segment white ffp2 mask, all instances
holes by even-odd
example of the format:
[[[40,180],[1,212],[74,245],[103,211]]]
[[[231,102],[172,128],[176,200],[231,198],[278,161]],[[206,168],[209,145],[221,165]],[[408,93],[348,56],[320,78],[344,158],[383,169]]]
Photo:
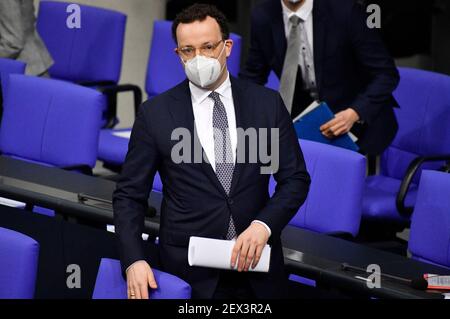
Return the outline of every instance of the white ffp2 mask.
[[[186,62],[182,60],[185,66],[185,72],[187,77],[191,82],[200,87],[203,88],[207,87],[217,81],[220,75],[225,67],[225,64],[221,67],[219,60],[218,60],[223,53],[225,49],[225,45],[217,58],[212,58],[199,55],[190,60]]]

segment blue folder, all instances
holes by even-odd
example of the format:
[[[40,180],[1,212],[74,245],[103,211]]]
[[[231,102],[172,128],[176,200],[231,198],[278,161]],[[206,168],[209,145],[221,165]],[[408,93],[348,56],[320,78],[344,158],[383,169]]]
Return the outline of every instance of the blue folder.
[[[334,118],[334,114],[325,102],[322,103],[309,112],[302,116],[294,122],[294,125],[297,135],[300,139],[304,139],[322,143],[344,148],[355,151],[359,150],[358,146],[351,138],[348,134],[343,135],[333,139],[329,139],[322,134],[319,127]]]

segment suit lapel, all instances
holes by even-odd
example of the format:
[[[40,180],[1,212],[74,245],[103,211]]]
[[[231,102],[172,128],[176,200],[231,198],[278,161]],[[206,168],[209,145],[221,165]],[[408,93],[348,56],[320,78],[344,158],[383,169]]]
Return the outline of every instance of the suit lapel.
[[[324,2],[319,0],[314,1],[313,16],[313,35],[314,57],[315,72],[317,84],[319,91],[322,86],[323,75],[322,68],[324,55],[326,48],[327,25],[333,24],[329,21],[327,21],[327,12],[325,7],[324,9]]]
[[[174,89],[171,95],[174,99],[174,102],[169,105],[169,110],[173,119],[175,128],[187,128],[193,135],[194,125],[194,118],[191,97],[188,82],[188,80],[185,80]]]
[[[273,7],[271,11],[272,17],[271,16],[272,26],[272,36],[274,45],[273,48],[275,51],[275,59],[276,57],[275,63],[280,69],[280,74],[281,74],[284,62],[284,58],[286,53],[287,47],[287,42],[283,18],[283,13],[281,3],[280,1],[273,1]]]
[[[231,81],[233,98],[234,108],[235,108],[236,124],[237,129],[241,129],[246,130],[251,126],[251,117],[249,113],[249,101],[245,93],[246,87],[244,83],[234,77],[230,77]],[[245,163],[238,163],[239,154],[236,154],[236,160],[235,165],[230,192],[230,195],[232,195],[236,188],[240,177],[245,167]],[[238,135],[237,146],[237,150],[241,149],[240,148],[240,144],[246,141],[239,139],[239,133]],[[250,149],[246,145],[245,150],[245,159],[248,160],[249,158],[248,149]],[[255,127],[254,123],[252,126]]]

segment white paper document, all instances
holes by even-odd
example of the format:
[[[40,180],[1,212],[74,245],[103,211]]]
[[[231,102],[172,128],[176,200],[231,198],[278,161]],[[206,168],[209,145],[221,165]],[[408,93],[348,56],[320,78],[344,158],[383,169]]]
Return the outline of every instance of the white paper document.
[[[0,205],[1,205],[18,208],[23,209],[25,208],[26,204],[22,202],[17,201],[5,198],[0,197]]]
[[[188,253],[188,262],[190,266],[196,266],[230,270],[237,270],[237,263],[234,269],[231,266],[231,260],[232,252],[235,242],[230,240],[222,240],[198,237],[190,237]],[[270,263],[271,247],[267,244],[263,250],[261,258],[258,264],[254,269],[250,266],[248,271],[261,272],[268,272]]]
[[[123,138],[130,139],[131,134],[131,130],[128,130],[124,131],[120,131],[111,133],[115,136]]]

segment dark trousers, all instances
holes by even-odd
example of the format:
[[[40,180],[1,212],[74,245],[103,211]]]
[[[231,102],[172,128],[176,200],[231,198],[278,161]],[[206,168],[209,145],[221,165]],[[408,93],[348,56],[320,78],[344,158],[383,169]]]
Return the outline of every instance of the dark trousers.
[[[250,299],[255,298],[253,291],[248,281],[247,273],[234,271],[222,271],[220,274],[219,281],[212,299]]]

